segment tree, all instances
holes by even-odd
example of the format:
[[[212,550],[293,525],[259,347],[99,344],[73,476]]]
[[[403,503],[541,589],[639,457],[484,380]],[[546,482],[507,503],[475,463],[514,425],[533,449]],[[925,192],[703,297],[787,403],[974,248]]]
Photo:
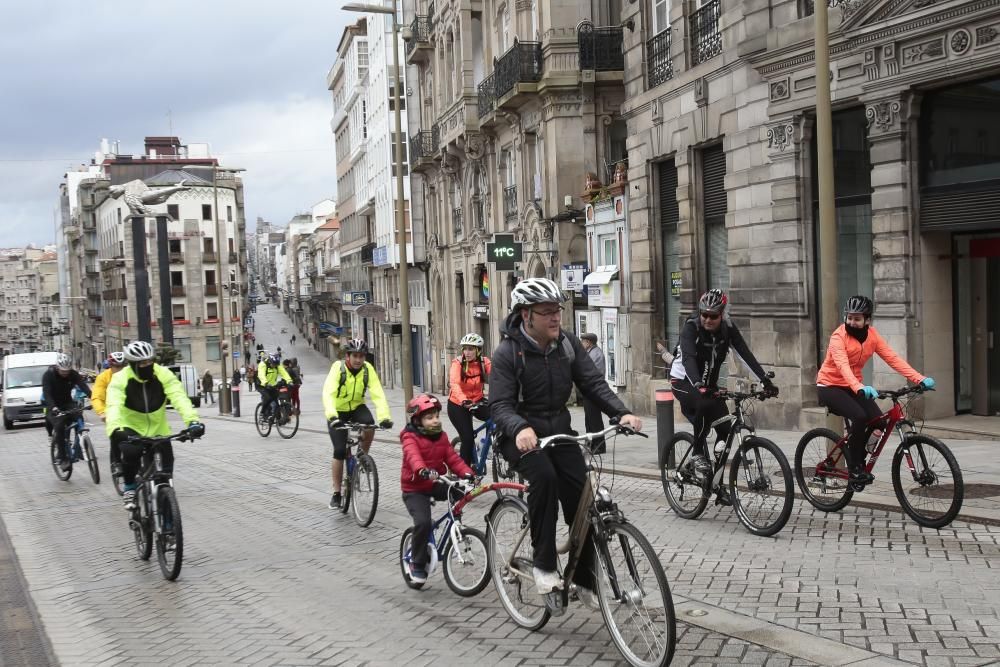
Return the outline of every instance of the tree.
[[[168,366],[176,364],[179,360],[180,354],[179,350],[162,341],[157,343],[156,356],[156,363],[162,366]]]

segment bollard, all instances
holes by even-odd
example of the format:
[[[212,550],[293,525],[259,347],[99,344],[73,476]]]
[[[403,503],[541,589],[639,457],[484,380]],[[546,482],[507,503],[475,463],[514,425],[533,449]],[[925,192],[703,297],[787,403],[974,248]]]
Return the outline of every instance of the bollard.
[[[658,389],[655,391],[656,409],[657,443],[658,447],[658,461],[661,469],[665,466],[673,467],[675,463],[673,450],[670,451],[668,460],[663,460],[668,446],[674,435],[674,401],[672,389]]]
[[[240,409],[240,389],[239,384],[233,383],[231,392],[232,398],[232,416],[237,418],[241,416]]]

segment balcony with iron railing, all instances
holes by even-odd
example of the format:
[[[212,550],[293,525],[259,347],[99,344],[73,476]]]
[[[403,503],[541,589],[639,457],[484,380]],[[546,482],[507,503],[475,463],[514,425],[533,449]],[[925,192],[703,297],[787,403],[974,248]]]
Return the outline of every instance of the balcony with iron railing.
[[[410,158],[412,170],[416,172],[423,171],[434,165],[434,158],[438,148],[438,126],[436,122],[430,131],[420,131],[410,137]]]
[[[480,120],[499,107],[516,108],[526,100],[526,94],[537,92],[537,82],[541,80],[543,67],[541,42],[520,42],[515,40],[514,45],[494,62],[494,69],[491,75],[482,81],[478,89],[478,108]]]
[[[361,261],[362,265],[373,265],[374,253],[376,247],[376,243],[367,243],[361,247]]]
[[[589,22],[583,22],[578,31],[579,64],[580,70],[593,70],[599,72],[624,72],[623,28],[619,26],[595,27]]]
[[[181,285],[171,285],[171,297],[181,297],[185,296],[185,287]]]
[[[169,252],[168,257],[169,263],[184,263],[183,253],[179,252]]]
[[[452,214],[453,229],[454,235],[457,238],[463,235],[464,231],[463,212],[461,208],[454,208]]]
[[[209,284],[205,285],[205,296],[218,296],[218,285],[214,284]]]
[[[432,17],[417,15],[410,25],[410,37],[406,47],[406,59],[408,64],[415,64],[427,60],[433,50],[433,44],[430,40],[430,34],[433,28],[433,24]]]
[[[202,254],[202,263],[212,263],[216,262],[216,253],[213,251],[204,251]]]
[[[690,17],[689,31],[691,36],[691,46],[692,60],[695,65],[705,62],[718,55],[722,52],[722,41],[719,23],[720,11],[720,0],[712,0],[693,13]]]
[[[504,188],[503,193],[503,204],[505,220],[516,219],[518,214],[517,189],[516,185],[514,186],[509,186]]]
[[[646,55],[649,87],[653,88],[671,79],[673,75],[673,63],[671,59],[671,30],[667,28],[648,40],[646,46]]]
[[[233,264],[237,263],[238,259],[238,254],[235,252],[229,252],[228,255],[228,263]]]

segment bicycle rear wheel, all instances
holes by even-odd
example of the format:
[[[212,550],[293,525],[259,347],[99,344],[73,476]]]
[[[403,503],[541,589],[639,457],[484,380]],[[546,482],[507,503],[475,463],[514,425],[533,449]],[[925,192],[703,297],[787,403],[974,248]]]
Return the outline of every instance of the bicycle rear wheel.
[[[410,588],[418,590],[422,588],[424,584],[423,582],[414,582],[411,577],[410,570],[410,566],[412,551],[412,538],[413,528],[411,527],[405,530],[402,536],[400,544],[400,563],[401,573],[406,584]]]
[[[100,483],[100,473],[98,461],[90,438],[88,434],[84,434],[82,439],[84,452],[88,467],[93,481],[96,485]]]
[[[487,525],[487,542],[489,553],[489,569],[497,594],[504,609],[516,624],[532,631],[540,630],[551,617],[542,597],[536,593],[532,572],[532,551],[530,543],[528,511],[525,502],[512,496],[504,496],[495,503],[488,516]]]
[[[64,454],[61,454],[62,446],[54,437],[50,442],[50,461],[53,469],[58,479],[62,481],[68,481],[72,474],[72,456],[65,459],[66,468],[64,470],[59,461],[63,458]]]
[[[144,482],[137,487],[135,500],[136,508],[133,512],[130,524],[133,530],[133,535],[138,556],[142,560],[148,560],[151,556],[153,544],[151,523],[146,486]]]
[[[460,544],[450,540],[444,556],[443,575],[450,589],[456,594],[463,597],[471,597],[479,594],[488,584],[490,574],[486,539],[482,532],[474,528],[462,526],[460,530],[462,537]]]
[[[612,520],[605,523],[600,535],[594,535],[596,546],[596,590],[604,619],[613,642],[630,665],[646,667],[667,665],[671,662],[676,640],[676,619],[671,595],[665,574],[653,547],[636,526],[618,520]]]
[[[157,557],[162,574],[165,579],[171,581],[175,580],[179,574],[181,569],[183,553],[183,534],[180,510],[174,489],[169,486],[160,486],[157,493],[158,497],[157,501],[161,531],[155,534]]]
[[[687,519],[697,519],[706,509],[710,495],[711,481],[710,476],[701,476],[692,469],[691,460],[694,455],[695,440],[692,434],[679,431],[667,444],[659,457],[659,465],[664,493],[671,507],[678,516]]]
[[[350,493],[353,503],[353,512],[358,526],[367,527],[373,521],[378,505],[379,481],[377,467],[372,456],[363,452],[358,455],[352,476]]]
[[[745,438],[733,458],[730,471],[730,488],[733,507],[744,526],[752,533],[759,536],[772,536],[784,527],[791,515],[794,498],[794,486],[791,470],[785,455],[775,443],[764,438],[754,436]]]
[[[838,511],[843,508],[851,501],[853,494],[846,479],[841,476],[846,468],[843,449],[839,443],[841,437],[830,429],[818,428],[809,431],[800,439],[795,454],[794,471],[797,483],[806,500],[817,509],[826,512]]]
[[[262,437],[268,437],[272,427],[270,422],[262,416],[263,412],[263,404],[258,402],[254,415],[255,425],[258,432]]]
[[[960,511],[964,497],[964,483],[962,473],[953,454],[943,442],[930,436],[916,434],[907,436],[902,444],[897,448],[892,461],[892,479],[894,490],[904,511],[920,525],[931,528],[941,528],[951,523]]]
[[[286,439],[292,438],[297,432],[299,425],[299,416],[293,411],[292,406],[288,403],[283,403],[279,405],[279,417],[275,424],[275,427],[280,437]]]

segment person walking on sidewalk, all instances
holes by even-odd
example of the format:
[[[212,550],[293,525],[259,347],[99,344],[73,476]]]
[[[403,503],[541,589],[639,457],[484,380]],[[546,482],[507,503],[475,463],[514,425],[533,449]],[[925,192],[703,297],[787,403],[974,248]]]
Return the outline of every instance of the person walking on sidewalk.
[[[580,340],[583,347],[599,372],[602,378],[606,377],[607,372],[605,355],[597,344],[598,340],[596,334],[589,332],[581,335]],[[581,394],[581,400],[584,411],[586,432],[590,433],[602,430],[604,426],[601,410],[595,403]],[[603,454],[607,448],[603,438],[593,441],[592,446],[593,453]]]
[[[214,380],[210,372],[207,369],[202,379],[202,388],[205,398],[207,404],[214,403],[213,390],[214,392]]]

